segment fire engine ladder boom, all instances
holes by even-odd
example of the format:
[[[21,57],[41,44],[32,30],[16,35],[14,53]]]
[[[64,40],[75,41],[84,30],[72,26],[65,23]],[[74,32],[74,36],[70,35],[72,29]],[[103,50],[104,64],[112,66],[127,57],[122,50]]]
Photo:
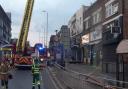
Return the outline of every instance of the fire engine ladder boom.
[[[23,20],[21,30],[20,31],[19,38],[16,45],[16,51],[19,52],[24,52],[25,47],[28,35],[30,23],[32,15],[33,8],[34,2],[34,0],[27,0],[27,3],[25,11]]]

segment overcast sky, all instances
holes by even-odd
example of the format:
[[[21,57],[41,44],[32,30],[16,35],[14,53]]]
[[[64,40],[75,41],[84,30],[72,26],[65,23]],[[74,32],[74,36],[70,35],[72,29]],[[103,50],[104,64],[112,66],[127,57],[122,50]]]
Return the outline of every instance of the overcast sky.
[[[68,24],[68,22],[70,18],[75,12],[76,11],[82,6],[80,5],[84,5],[88,6],[96,0],[35,0],[34,8],[32,17],[31,24],[29,32],[28,39],[30,41],[31,45],[33,45],[37,42],[39,42],[39,31],[40,33],[40,41],[43,41],[43,29],[47,28],[46,27],[46,13],[41,12],[44,10],[46,10],[48,12],[49,16],[49,38],[51,34],[55,34],[55,30],[58,30],[61,26],[62,25]],[[11,12],[12,16],[12,38],[18,37],[21,26],[21,24],[23,17],[25,7],[26,3],[27,0],[0,0],[0,4],[6,12]]]

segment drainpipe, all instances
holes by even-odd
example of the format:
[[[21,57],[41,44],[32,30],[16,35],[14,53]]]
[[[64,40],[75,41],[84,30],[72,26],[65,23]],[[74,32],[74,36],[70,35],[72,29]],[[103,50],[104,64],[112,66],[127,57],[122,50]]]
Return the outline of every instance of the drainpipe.
[[[124,31],[127,31],[125,30],[124,29],[124,16],[125,10],[124,12],[125,6],[125,2],[126,1],[122,0],[122,15],[123,13],[122,20],[122,26],[123,32],[122,30],[123,33],[121,33],[125,35],[123,37],[123,39],[126,39],[127,38],[126,34],[124,34],[125,33],[128,33]],[[125,66],[124,57],[123,56],[125,55],[122,55],[123,65],[123,81],[125,81]],[[123,83],[123,88],[125,88],[125,83]]]
[[[125,6],[124,2],[125,4],[124,0],[122,0],[122,15],[123,13],[122,20],[122,28],[121,26],[122,29],[123,39],[127,38],[126,37],[125,30],[123,29],[124,27],[124,23],[123,25],[124,21],[124,12]]]

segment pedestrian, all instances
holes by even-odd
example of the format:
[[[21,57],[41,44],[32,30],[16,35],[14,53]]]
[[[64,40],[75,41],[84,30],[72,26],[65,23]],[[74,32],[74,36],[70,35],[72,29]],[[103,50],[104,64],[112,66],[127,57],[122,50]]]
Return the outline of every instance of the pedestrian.
[[[38,87],[38,89],[40,89],[40,62],[38,57],[33,57],[33,61],[32,70],[33,80],[32,89],[35,89],[36,84]]]
[[[8,89],[8,84],[9,74],[10,66],[8,62],[9,61],[7,61],[3,58],[1,62],[0,63],[0,76],[2,89]]]

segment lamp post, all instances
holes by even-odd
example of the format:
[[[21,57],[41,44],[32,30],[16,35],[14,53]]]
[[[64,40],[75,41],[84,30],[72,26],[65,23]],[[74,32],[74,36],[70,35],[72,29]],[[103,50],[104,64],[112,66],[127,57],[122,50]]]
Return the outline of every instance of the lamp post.
[[[47,47],[48,45],[47,46],[48,38],[48,12],[45,10],[41,11],[47,14],[47,21],[46,30],[45,39],[45,43]]]
[[[55,30],[57,36],[57,34],[58,30]]]
[[[39,31],[41,30],[37,31],[39,36],[39,44],[40,42],[40,35],[41,31]]]

